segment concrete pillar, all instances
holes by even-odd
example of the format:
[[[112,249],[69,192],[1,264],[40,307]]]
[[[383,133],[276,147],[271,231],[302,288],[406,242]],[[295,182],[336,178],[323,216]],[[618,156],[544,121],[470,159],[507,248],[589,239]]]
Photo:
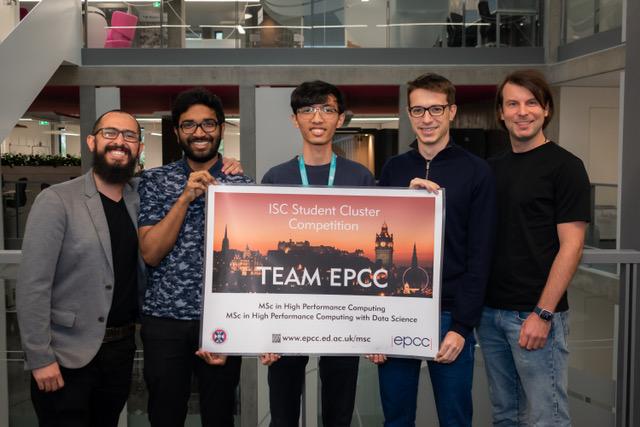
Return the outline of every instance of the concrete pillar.
[[[620,87],[623,122],[622,129],[622,144],[620,148],[620,176],[619,180],[620,188],[619,220],[620,230],[625,230],[618,236],[619,248],[640,250],[640,224],[637,217],[640,212],[640,169],[637,164],[640,157],[640,145],[637,141],[637,118],[640,113],[640,81],[634,77],[640,74],[640,27],[633,22],[640,14],[640,2],[630,0],[627,4],[626,53],[625,69]]]
[[[170,0],[166,6],[162,9],[167,13],[167,24],[172,25],[183,25],[187,24],[186,19],[186,9],[184,0]],[[185,27],[170,27],[166,29],[168,36],[168,48],[185,48],[185,37],[186,31]]]
[[[558,48],[562,42],[564,36],[563,32],[564,28],[563,22],[564,18],[564,2],[549,0],[545,0],[543,13],[544,21],[543,30],[542,44],[545,49],[545,62],[546,64],[557,62],[558,58]]]
[[[399,113],[398,146],[398,153],[400,154],[410,150],[409,144],[415,139],[415,135],[412,129],[409,117],[407,113],[408,102],[407,89],[407,85],[405,83],[399,87],[399,104],[398,108]]]
[[[256,146],[256,180],[260,181],[263,175],[273,166],[291,159],[302,152],[302,141],[299,131],[292,124],[290,118],[292,112],[290,106],[290,95],[294,88],[288,87],[273,88],[269,87],[260,87],[255,89],[255,124]]]
[[[256,172],[256,109],[255,105],[256,93],[256,88],[252,85],[241,85],[239,89],[240,130],[240,158],[245,174],[257,179]]]
[[[82,172],[84,173],[92,167],[93,157],[87,146],[86,141],[87,136],[92,133],[95,120],[104,113],[111,110],[120,108],[120,89],[117,87],[106,87],[80,86],[80,106],[81,160]]]
[[[622,74],[620,89],[621,96],[622,136],[619,154],[620,170],[619,168],[618,248],[640,250],[640,223],[638,219],[640,210],[640,170],[638,163],[640,156],[640,145],[637,140],[637,118],[640,113],[640,82],[636,77],[640,71],[640,27],[634,22],[640,15],[640,1],[626,1],[626,20],[625,35],[626,47],[625,70]],[[623,331],[629,331],[623,342],[628,344],[628,348],[622,348],[623,372],[629,373],[618,379],[618,395],[616,412],[617,426],[640,425],[640,329],[638,321],[640,314],[640,299],[637,287],[638,281],[636,268],[635,272],[623,271],[621,275],[621,282],[631,279],[632,283],[626,296],[629,310],[628,319],[620,318]]]

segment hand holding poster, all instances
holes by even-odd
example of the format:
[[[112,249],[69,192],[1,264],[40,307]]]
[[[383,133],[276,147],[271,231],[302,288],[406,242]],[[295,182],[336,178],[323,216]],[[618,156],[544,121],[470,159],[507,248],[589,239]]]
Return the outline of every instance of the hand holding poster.
[[[412,190],[253,186],[210,186],[207,193],[206,254],[201,343],[205,350],[218,353],[233,354],[279,353],[284,354],[380,354],[434,358],[439,346],[440,285],[443,219],[443,191],[436,195],[420,190]]]

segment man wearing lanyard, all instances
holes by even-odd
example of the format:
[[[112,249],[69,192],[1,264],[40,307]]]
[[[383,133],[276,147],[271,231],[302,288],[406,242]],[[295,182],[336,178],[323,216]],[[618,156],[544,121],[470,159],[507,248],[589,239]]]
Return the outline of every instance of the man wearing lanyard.
[[[456,114],[455,88],[449,80],[436,74],[426,74],[408,83],[408,112],[412,127],[416,135],[415,148],[403,154],[391,158],[382,169],[379,185],[384,186],[424,188],[435,191],[440,187],[445,188],[445,223],[442,282],[441,291],[440,348],[434,360],[427,362],[440,426],[472,427],[472,386],[475,343],[473,329],[480,321],[488,275],[495,229],[495,185],[488,163],[452,143],[448,129]],[[379,382],[386,427],[415,426],[417,395],[421,363],[420,359],[387,358],[383,355],[370,355],[369,359],[379,365]]]
[[[292,122],[300,131],[303,142],[302,154],[269,170],[263,177],[262,184],[349,186],[374,186],[375,181],[371,173],[363,165],[335,155],[332,149],[332,142],[336,129],[344,123],[344,104],[342,94],[335,86],[322,81],[304,82],[294,90],[291,96]],[[270,394],[271,427],[298,427],[302,390],[308,356],[283,356],[266,354],[260,357],[264,365],[269,365],[268,378]],[[319,364],[319,373],[322,384],[322,418],[324,426],[341,427],[350,425],[355,399],[359,357],[349,356],[321,356]]]

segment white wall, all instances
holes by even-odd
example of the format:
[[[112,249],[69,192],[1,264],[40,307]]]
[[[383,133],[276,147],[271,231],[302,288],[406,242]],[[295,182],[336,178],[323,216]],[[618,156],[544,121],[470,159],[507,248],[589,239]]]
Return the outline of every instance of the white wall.
[[[619,88],[569,87],[561,87],[560,92],[559,119],[559,144],[582,159],[589,174],[590,182],[616,184],[618,180],[619,109]]]
[[[0,42],[12,31],[19,21],[19,9],[18,5],[7,5],[3,0],[0,4]]]
[[[18,125],[26,127],[15,127],[6,139],[1,143],[1,152],[4,154],[8,153],[21,154],[59,154],[57,144],[59,136],[44,132],[57,131],[59,127],[64,127],[68,133],[79,134],[80,130],[79,125],[66,123],[52,122],[48,125],[40,125],[37,119],[31,121],[20,121]],[[66,135],[67,153],[79,157],[80,155],[80,136]]]
[[[72,155],[80,158],[81,152],[81,143],[80,136],[66,135],[66,151],[68,155]],[[66,132],[75,134],[80,135],[80,124],[66,124],[65,126]],[[82,144],[85,142],[83,140]]]
[[[55,128],[55,124],[44,126],[39,125],[37,121],[21,121],[18,125],[26,127],[15,127],[3,142],[1,148],[3,154],[11,153],[16,154],[49,154],[53,153],[52,135],[43,133],[43,131],[50,131]]]
[[[144,168],[148,169],[162,165],[162,126],[160,122],[141,122],[140,124],[143,129],[144,155],[145,158],[144,163]]]

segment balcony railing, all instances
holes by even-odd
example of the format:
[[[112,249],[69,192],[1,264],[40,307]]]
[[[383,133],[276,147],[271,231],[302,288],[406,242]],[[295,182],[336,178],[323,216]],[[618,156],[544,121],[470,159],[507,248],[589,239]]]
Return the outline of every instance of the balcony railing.
[[[511,47],[537,47],[541,45],[542,1],[538,0],[271,0],[228,1],[224,2],[180,0],[161,1],[140,0],[134,1],[89,1],[83,3],[85,17],[86,47],[91,48],[284,48],[336,47],[351,48]]]
[[[565,45],[589,36],[622,27],[623,9],[623,0],[564,0],[563,6],[564,10],[563,23],[564,32],[563,37]]]

